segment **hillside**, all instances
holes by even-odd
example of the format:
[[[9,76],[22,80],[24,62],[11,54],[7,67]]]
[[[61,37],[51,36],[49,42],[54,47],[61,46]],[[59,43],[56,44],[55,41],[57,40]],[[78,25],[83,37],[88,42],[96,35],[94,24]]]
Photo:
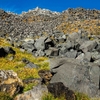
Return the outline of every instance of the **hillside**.
[[[87,31],[91,34],[97,34],[98,36],[100,29],[100,11],[98,10],[82,9],[84,8],[69,9],[61,13],[55,12],[53,12],[49,10],[39,8],[35,8],[37,9],[30,10],[27,12],[23,12],[22,14],[18,15],[12,13],[8,13],[2,10],[0,10],[0,27],[0,31],[3,32],[9,36],[14,34],[17,37],[19,37],[18,35],[20,34],[20,37],[25,37],[23,36],[32,35],[38,35],[38,33],[42,33],[43,34],[44,32],[48,34],[47,35],[57,30],[57,31],[61,31],[65,33],[70,33],[80,30],[78,29],[83,29]]]
[[[30,10],[19,15],[11,12],[7,12],[1,9],[0,10],[0,95],[2,98],[2,100],[12,100],[12,98],[15,100],[73,100],[100,100],[100,10],[93,9],[75,8],[70,8],[64,11],[60,12],[54,12],[47,9],[42,9],[37,7],[37,8]]]

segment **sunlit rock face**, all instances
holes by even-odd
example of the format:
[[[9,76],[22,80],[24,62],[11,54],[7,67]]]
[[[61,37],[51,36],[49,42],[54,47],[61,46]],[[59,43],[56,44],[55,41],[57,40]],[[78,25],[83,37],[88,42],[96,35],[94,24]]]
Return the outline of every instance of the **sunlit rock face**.
[[[23,84],[22,80],[18,78],[17,73],[13,72],[15,71],[10,70],[4,71],[6,70],[0,70],[0,90],[1,92],[5,92],[11,96],[13,96],[18,93],[21,93],[23,90]]]

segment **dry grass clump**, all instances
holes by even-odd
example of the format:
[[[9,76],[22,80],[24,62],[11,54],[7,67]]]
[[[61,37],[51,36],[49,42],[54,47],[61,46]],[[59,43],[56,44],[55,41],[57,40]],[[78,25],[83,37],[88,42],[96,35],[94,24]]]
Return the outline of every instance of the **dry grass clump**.
[[[48,59],[45,57],[39,57],[35,58],[33,55],[26,52],[22,52],[17,48],[11,47],[16,51],[16,55],[15,55],[13,60],[10,61],[9,58],[13,55],[9,54],[7,57],[3,58],[4,57],[0,58],[0,69],[5,70],[12,70],[16,72],[18,74],[19,78],[24,79],[32,77],[35,78],[40,77],[38,75],[38,71],[41,69],[49,69],[49,67],[47,66],[49,66],[48,62],[44,62]],[[23,67],[26,65],[22,62],[22,58],[26,58],[27,59],[31,62],[32,62],[37,65],[40,67],[38,69],[32,68],[27,68]],[[5,39],[0,38],[0,46],[4,46],[2,47],[6,46],[10,46],[5,40]]]

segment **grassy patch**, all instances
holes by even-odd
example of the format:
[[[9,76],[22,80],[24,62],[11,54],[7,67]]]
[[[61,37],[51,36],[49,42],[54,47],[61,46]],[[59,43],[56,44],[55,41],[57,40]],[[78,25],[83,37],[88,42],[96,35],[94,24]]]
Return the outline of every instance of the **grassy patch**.
[[[9,95],[3,92],[0,92],[0,100],[13,100]]]
[[[77,91],[76,96],[76,100],[90,100],[90,98],[86,95],[82,93],[78,93]]]
[[[52,94],[48,93],[49,94],[44,94],[44,97],[43,95],[42,100],[65,100],[64,96],[62,96],[58,98],[54,98],[54,96]],[[91,99],[86,95],[85,94],[76,92],[75,95],[76,93],[76,100],[100,100],[98,99]]]
[[[48,60],[46,57],[39,57],[35,58],[33,55],[26,52],[22,52],[17,48],[11,47],[16,51],[16,55],[15,55],[13,60],[11,61],[8,59],[13,55],[8,55],[7,57],[3,58],[4,57],[0,58],[0,69],[5,70],[12,70],[16,72],[18,74],[19,78],[24,79],[32,77],[34,78],[38,78],[39,76],[38,75],[38,71],[42,69],[49,69],[49,67],[47,66],[49,66],[48,62],[45,61]],[[21,58],[26,58],[27,59],[31,62],[32,62],[37,65],[40,67],[38,69],[32,68],[24,68],[25,64],[21,61],[23,59]],[[10,46],[4,39],[0,38],[0,46],[4,46],[2,47],[6,46]]]
[[[58,97],[60,98],[54,98],[54,96],[50,93],[46,94],[44,94],[43,98],[42,96],[42,100],[65,100],[64,96]]]
[[[24,92],[25,92],[32,89],[34,85],[35,86],[37,84],[33,83],[35,84],[31,83],[29,84],[25,84],[24,87],[25,87],[23,91]]]

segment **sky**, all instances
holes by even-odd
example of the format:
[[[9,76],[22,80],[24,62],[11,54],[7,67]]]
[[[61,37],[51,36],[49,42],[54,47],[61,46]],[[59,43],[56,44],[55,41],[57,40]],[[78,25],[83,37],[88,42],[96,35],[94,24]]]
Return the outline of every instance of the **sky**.
[[[75,8],[80,7],[88,9],[96,9],[100,10],[100,0],[0,0],[0,8],[6,11],[10,11],[15,13],[20,14],[24,11],[28,11],[29,9],[33,9],[37,7],[42,8],[48,9],[52,11],[62,12],[63,11],[68,9],[69,8]]]

